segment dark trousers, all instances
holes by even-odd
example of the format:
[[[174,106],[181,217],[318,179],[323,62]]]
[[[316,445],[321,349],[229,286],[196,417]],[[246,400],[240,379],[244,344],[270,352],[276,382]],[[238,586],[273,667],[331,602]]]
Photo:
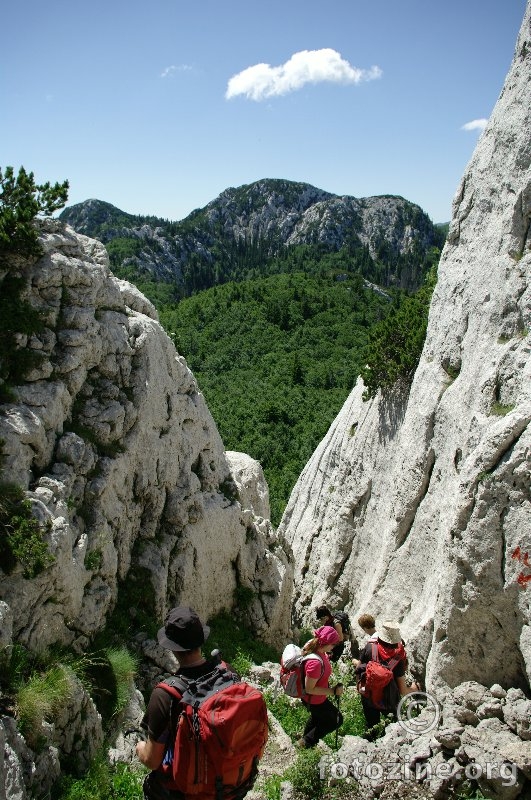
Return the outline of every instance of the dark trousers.
[[[338,708],[334,706],[330,700],[326,699],[323,703],[317,704],[310,704],[304,701],[303,702],[305,706],[310,712],[310,716],[306,724],[304,732],[304,739],[306,747],[310,748],[315,746],[319,740],[329,733],[340,727],[343,721],[343,717]]]
[[[383,712],[376,708],[368,701],[363,697],[361,697],[362,706],[367,728],[367,732],[364,737],[370,741],[372,741],[382,734],[378,731],[370,730],[380,722],[382,713],[386,716],[393,716],[394,720],[397,720],[396,712],[389,711]]]
[[[345,640],[335,645],[332,650],[329,656],[330,661],[337,662],[343,653],[345,648]]]

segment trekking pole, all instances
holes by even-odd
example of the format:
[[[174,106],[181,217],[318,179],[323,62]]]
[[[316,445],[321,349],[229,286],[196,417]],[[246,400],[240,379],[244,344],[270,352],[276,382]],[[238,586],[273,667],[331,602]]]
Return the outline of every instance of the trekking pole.
[[[337,712],[338,710],[337,719],[337,723],[339,723],[340,704],[340,699],[338,695],[336,698]],[[337,752],[338,746],[338,736],[339,724],[336,728],[335,735],[335,749]]]
[[[340,712],[340,696],[336,695],[337,716],[336,723],[337,721],[337,726],[335,732],[335,749],[337,752],[338,746],[338,732],[339,728]],[[336,685],[340,685],[342,684],[338,684]]]

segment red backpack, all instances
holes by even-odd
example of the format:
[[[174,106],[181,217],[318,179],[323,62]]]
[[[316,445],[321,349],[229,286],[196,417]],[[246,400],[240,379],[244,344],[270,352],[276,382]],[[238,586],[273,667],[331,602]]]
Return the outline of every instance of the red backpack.
[[[156,685],[172,695],[176,701],[172,706],[172,728],[175,732],[174,741],[167,751],[160,769],[165,774],[164,787],[170,790],[177,790],[198,800],[241,800],[253,785],[258,773],[258,764],[263,753],[268,736],[267,708],[262,693],[241,680],[223,662],[210,673],[194,680],[177,675]],[[179,714],[174,725],[175,711]]]
[[[376,708],[382,711],[396,711],[400,698],[400,693],[393,674],[393,669],[405,656],[404,645],[400,645],[395,656],[387,661],[381,661],[379,654],[377,641],[371,641],[371,660],[366,664],[360,664],[358,668],[359,677],[357,683],[357,691]]]

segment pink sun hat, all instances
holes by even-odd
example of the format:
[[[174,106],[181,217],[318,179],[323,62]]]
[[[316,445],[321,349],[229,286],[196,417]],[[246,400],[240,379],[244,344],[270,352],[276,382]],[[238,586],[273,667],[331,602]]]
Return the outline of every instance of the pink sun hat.
[[[338,643],[339,639],[339,636],[337,632],[333,627],[329,626],[322,626],[313,632],[318,641],[320,646],[334,644]]]

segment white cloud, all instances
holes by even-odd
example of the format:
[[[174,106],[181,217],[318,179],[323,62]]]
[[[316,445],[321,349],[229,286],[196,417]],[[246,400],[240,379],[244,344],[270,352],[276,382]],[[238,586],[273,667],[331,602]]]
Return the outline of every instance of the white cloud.
[[[473,120],[465,124],[461,128],[461,130],[469,131],[478,130],[484,130],[488,122],[488,120],[484,118]]]
[[[191,71],[192,67],[186,64],[183,64],[178,66],[174,65],[169,65],[171,66],[166,67],[160,75],[161,78],[165,78],[170,76],[176,72],[180,72]]]
[[[257,64],[246,69],[230,78],[225,96],[228,100],[241,94],[252,100],[259,101],[270,97],[283,95],[297,90],[309,83],[329,82],[347,84],[356,84],[381,77],[382,73],[380,67],[374,66],[367,70],[354,67],[344,60],[338,52],[329,48],[310,51],[306,50],[295,53],[286,63],[276,67],[263,63]]]

